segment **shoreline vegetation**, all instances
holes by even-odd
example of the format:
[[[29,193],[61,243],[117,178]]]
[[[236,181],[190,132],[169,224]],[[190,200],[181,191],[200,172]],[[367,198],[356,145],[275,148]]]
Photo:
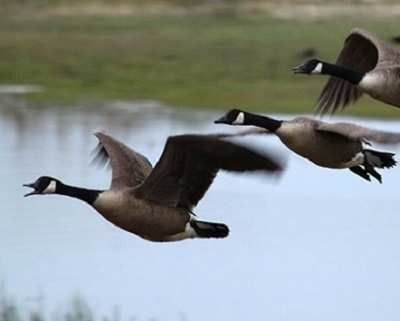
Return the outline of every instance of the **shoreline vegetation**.
[[[127,318],[121,316],[121,312],[119,306],[110,306],[110,311],[109,315],[99,315],[95,310],[88,302],[85,298],[78,294],[72,295],[61,308],[55,311],[47,312],[45,308],[45,298],[41,293],[36,297],[29,297],[29,300],[34,302],[33,307],[29,308],[14,299],[6,293],[4,293],[4,288],[0,293],[0,321],[98,321],[122,321],[127,320],[132,321],[136,319],[132,316]]]
[[[109,308],[109,312],[102,314],[98,313],[93,305],[85,297],[78,293],[73,294],[69,297],[58,307],[54,310],[46,309],[46,298],[44,294],[40,292],[33,296],[28,295],[23,301],[14,299],[5,289],[4,285],[0,287],[0,321],[98,321],[131,321],[136,320],[136,316],[124,316],[119,305],[114,305],[106,306],[103,311]]]
[[[378,3],[343,1],[334,6],[320,1],[294,1],[290,2],[228,0],[195,2],[179,0],[161,1],[129,0],[89,2],[58,0],[4,0],[0,5],[0,85],[30,85],[42,87],[43,91],[28,93],[21,97],[38,106],[73,105],[88,102],[122,100],[129,101],[156,100],[173,107],[216,109],[240,108],[267,113],[313,113],[316,100],[327,78],[292,74],[292,67],[311,57],[335,61],[347,34],[355,25],[364,28],[389,42],[397,33],[400,8],[393,0]],[[395,108],[364,97],[354,105],[345,109],[342,114],[368,117],[399,118],[400,112]]]

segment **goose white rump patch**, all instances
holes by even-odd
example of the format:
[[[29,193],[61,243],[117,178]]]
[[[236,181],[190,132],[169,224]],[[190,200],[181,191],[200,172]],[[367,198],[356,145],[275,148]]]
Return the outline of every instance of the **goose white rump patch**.
[[[358,153],[348,162],[344,164],[348,167],[352,167],[362,165],[364,162],[365,157],[364,153],[360,152]]]

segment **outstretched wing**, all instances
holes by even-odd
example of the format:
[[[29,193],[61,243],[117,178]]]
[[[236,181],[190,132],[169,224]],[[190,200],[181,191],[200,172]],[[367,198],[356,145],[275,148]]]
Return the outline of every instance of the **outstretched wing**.
[[[353,140],[360,140],[373,141],[378,143],[387,144],[396,144],[400,143],[400,133],[387,132],[371,129],[361,126],[349,123],[343,122],[336,123],[330,124],[324,123],[315,129],[319,131],[329,132],[341,135]]]
[[[373,69],[377,65],[380,53],[376,44],[381,43],[377,38],[370,35],[366,32],[360,29],[353,29],[345,41],[342,49],[337,59],[336,64],[349,69],[361,72],[367,72]],[[325,85],[318,99],[316,106],[317,110],[324,113],[331,109],[333,114],[338,108],[343,108],[359,99],[362,93],[356,86],[349,82],[340,78],[331,76]]]
[[[206,193],[220,169],[237,172],[253,171],[257,170],[271,172],[277,172],[282,170],[282,165],[276,160],[243,146],[227,141],[216,135],[201,136],[197,135],[183,135],[170,137],[167,141],[163,152],[153,171],[143,185],[138,188],[136,196],[144,198],[167,205],[181,207],[191,210]]]
[[[116,139],[101,132],[96,132],[94,135],[100,140],[97,149],[97,154],[93,160],[99,163],[105,163],[110,161],[112,172],[111,188],[132,187],[142,184],[148,176],[152,170],[151,164],[146,157],[135,151]]]

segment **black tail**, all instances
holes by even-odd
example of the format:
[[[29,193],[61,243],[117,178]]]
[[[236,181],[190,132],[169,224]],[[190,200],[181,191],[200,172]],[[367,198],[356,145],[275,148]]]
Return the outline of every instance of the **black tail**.
[[[191,227],[195,230],[199,237],[208,238],[223,238],[228,236],[229,232],[229,228],[225,224],[219,223],[215,223],[207,222],[196,220],[192,220],[190,223]]]
[[[380,152],[373,150],[364,150],[364,152],[366,159],[366,163],[369,163],[371,166],[381,168],[390,168],[396,165],[397,163],[393,156],[396,154],[385,152]]]
[[[365,157],[364,160],[363,169],[361,166],[351,167],[350,170],[354,173],[369,181],[370,181],[370,175],[375,178],[382,184],[382,178],[380,174],[373,167],[382,168],[390,168],[396,165],[397,163],[393,156],[396,154],[385,152],[380,152],[372,150],[367,149],[363,151]]]

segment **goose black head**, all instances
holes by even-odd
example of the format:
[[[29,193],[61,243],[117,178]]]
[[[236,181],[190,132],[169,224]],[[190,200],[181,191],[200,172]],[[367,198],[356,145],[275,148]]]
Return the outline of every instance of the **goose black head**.
[[[321,61],[320,61],[316,59],[311,59],[309,60],[308,60],[304,63],[298,66],[294,67],[292,69],[294,73],[301,73],[308,74],[317,73],[321,73],[322,65]]]
[[[214,123],[219,124],[219,123],[223,124],[236,125],[240,125],[244,124],[245,119],[245,115],[243,111],[236,109],[230,109],[225,115],[218,119],[214,121]]]
[[[59,182],[57,179],[51,177],[45,176],[43,176],[38,178],[35,182],[28,184],[23,184],[23,186],[33,188],[34,190],[24,195],[26,198],[26,196],[43,194],[54,194],[56,191],[56,187]]]

